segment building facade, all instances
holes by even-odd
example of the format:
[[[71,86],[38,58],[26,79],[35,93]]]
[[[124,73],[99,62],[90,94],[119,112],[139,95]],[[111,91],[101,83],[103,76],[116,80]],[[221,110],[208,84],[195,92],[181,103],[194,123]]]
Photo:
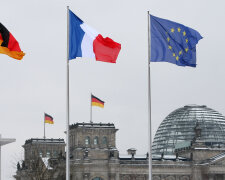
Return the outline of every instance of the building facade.
[[[196,180],[225,180],[225,117],[218,112],[206,106],[192,105],[188,105],[177,109],[168,115],[161,123],[155,135],[152,148],[153,154],[153,179],[156,180]]]
[[[225,117],[216,111],[205,106],[189,105],[178,109],[167,116],[162,122],[156,133],[153,144],[152,151],[152,180],[225,180]],[[70,153],[71,180],[148,180],[148,154],[141,157],[136,155],[136,149],[132,148],[128,150],[127,156],[121,156],[116,146],[116,132],[118,131],[113,124],[95,123],[77,123],[70,126]],[[65,164],[64,143],[62,147],[64,152],[59,156],[52,156],[48,159],[51,169],[48,171],[53,173],[50,179],[65,179]],[[25,162],[29,161],[29,155],[34,154],[28,139],[23,147],[25,150]],[[41,152],[35,154],[38,156],[47,156],[47,151],[43,151],[51,145],[46,143]],[[24,170],[17,170],[16,180],[25,180],[25,176],[20,176]],[[54,154],[53,150],[50,154]]]
[[[24,160],[20,163],[19,161],[17,164],[17,170],[16,175],[13,177],[18,180],[49,180],[53,179],[58,180],[64,178],[64,169],[60,170],[58,168],[57,172],[52,168],[54,164],[54,163],[57,159],[57,163],[63,163],[64,159],[65,149],[65,143],[63,139],[43,139],[33,138],[25,141],[25,143],[22,147],[24,148]]]
[[[72,155],[71,164],[71,176],[73,180],[83,179],[86,180],[92,179],[97,180],[116,180],[123,179],[121,180],[135,179],[144,180],[148,179],[148,159],[147,155],[142,158],[135,158],[135,150],[130,148],[128,157],[120,157],[118,150],[116,146],[116,133],[118,129],[115,128],[114,124],[90,123],[78,123],[71,126],[70,129],[71,151]]]
[[[35,158],[38,157],[54,158],[58,157],[59,154],[65,154],[65,144],[64,139],[43,139],[33,138],[25,141],[25,143],[22,147],[24,148],[24,155],[25,159],[24,159],[26,164],[28,164],[30,160]]]

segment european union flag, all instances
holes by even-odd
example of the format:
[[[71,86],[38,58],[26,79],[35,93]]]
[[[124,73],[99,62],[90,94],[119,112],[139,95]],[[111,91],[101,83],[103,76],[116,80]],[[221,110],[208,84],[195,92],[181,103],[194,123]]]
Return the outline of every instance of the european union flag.
[[[187,66],[196,67],[196,45],[201,38],[202,40],[202,37],[199,32],[195,30],[178,23],[163,19],[150,15],[151,31],[151,62],[168,62],[173,63],[179,66]]]

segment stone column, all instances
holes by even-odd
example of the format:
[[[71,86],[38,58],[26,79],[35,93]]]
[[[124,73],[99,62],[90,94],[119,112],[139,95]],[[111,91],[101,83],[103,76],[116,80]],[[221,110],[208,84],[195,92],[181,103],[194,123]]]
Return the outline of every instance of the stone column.
[[[202,176],[201,168],[196,166],[193,166],[192,169],[192,180],[204,180]]]
[[[213,178],[214,180],[213,175],[209,174],[209,180],[213,180]]]
[[[165,180],[166,176],[165,175],[161,175],[161,180]]]
[[[109,173],[109,180],[116,180],[116,174],[114,173]]]

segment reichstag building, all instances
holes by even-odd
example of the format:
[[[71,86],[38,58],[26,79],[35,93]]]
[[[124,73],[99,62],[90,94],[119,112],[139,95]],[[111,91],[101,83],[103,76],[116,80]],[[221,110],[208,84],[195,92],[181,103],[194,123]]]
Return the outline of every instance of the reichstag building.
[[[161,123],[155,135],[152,148],[152,180],[225,180],[225,117],[218,112],[206,106],[192,105],[188,105],[177,109],[168,115]],[[128,153],[126,157],[121,156],[116,146],[116,133],[118,130],[113,124],[93,123],[77,123],[70,126],[70,148],[71,152],[70,157],[71,175],[71,180],[148,180],[148,153],[142,157],[136,155],[136,149],[128,149]],[[24,158],[23,162],[17,164],[17,172],[14,176],[16,180],[65,180],[65,143],[63,139],[28,139],[23,146],[24,150]]]

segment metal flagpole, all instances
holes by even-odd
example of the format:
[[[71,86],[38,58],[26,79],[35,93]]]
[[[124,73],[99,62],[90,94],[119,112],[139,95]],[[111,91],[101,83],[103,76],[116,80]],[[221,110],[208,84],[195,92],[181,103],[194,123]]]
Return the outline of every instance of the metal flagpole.
[[[69,6],[67,6],[67,100],[66,107],[67,105],[66,114],[66,180],[70,180],[70,152],[69,135]]]
[[[90,123],[93,123],[92,118],[92,93],[91,95],[90,108]]]
[[[45,112],[44,115],[44,140],[46,138],[45,133]]]
[[[147,12],[148,18],[148,119],[149,117],[148,125],[149,129],[148,127],[148,134],[149,140],[148,138],[149,145],[148,143],[149,149],[149,180],[152,180],[152,137],[151,133],[152,135],[151,122],[151,89],[150,72],[150,60],[151,56],[150,52],[151,53],[150,49],[151,45],[150,28],[150,16],[149,11]]]

